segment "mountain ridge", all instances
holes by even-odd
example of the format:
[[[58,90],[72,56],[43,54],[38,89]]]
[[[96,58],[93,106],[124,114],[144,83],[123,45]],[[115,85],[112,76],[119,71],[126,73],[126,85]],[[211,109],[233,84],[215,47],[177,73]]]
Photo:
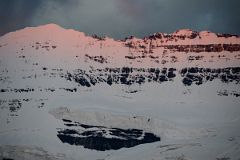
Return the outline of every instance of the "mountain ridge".
[[[102,39],[102,40],[106,38],[113,39],[116,41],[127,41],[125,40],[134,38],[143,40],[146,39],[151,39],[151,37],[156,36],[162,35],[163,36],[176,36],[176,37],[180,36],[184,36],[188,37],[192,35],[190,34],[198,34],[203,36],[214,35],[218,36],[219,37],[229,38],[231,37],[240,38],[240,35],[224,33],[217,33],[205,30],[201,31],[195,31],[190,29],[184,28],[186,29],[179,29],[171,33],[157,32],[141,38],[134,36],[130,36],[126,37],[123,39],[115,39],[111,37],[105,36],[101,37],[96,34],[91,35],[87,35],[87,34],[78,30],[73,29],[69,28],[65,28],[59,25],[52,23],[48,23],[50,24],[46,24],[33,27],[28,27],[7,33],[1,36],[0,37],[1,38],[11,34],[28,30],[51,30],[49,31],[56,30],[60,30],[71,31],[76,33],[86,35],[84,36],[90,37]]]

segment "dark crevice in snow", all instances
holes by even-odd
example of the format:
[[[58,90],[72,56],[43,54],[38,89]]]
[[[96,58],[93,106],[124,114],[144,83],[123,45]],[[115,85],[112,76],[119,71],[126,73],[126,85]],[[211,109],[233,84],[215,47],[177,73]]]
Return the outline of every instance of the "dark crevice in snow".
[[[68,128],[62,129],[58,129],[58,133],[57,135],[60,140],[64,143],[67,143],[71,145],[82,146],[85,148],[100,151],[113,150],[117,150],[123,148],[128,148],[147,143],[151,143],[155,142],[160,141],[160,137],[157,136],[152,133],[146,132],[142,130],[138,129],[128,129],[114,128],[110,128],[102,126],[95,126],[83,124],[76,122],[72,122],[71,120],[63,119],[64,123],[65,121],[65,126],[70,127]]]

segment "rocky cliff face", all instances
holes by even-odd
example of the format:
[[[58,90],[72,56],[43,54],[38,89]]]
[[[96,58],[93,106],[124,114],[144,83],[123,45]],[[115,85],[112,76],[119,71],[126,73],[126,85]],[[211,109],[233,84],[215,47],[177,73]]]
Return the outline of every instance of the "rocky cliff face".
[[[218,52],[227,51],[231,52],[240,51],[240,47],[239,42],[238,42],[234,40],[239,39],[239,36],[235,35],[225,34],[217,34],[209,32],[197,32],[189,30],[180,30],[171,34],[157,33],[154,34],[150,36],[143,39],[137,39],[134,37],[130,37],[125,39],[125,45],[130,48],[137,49],[141,52],[146,53],[153,53],[153,50],[157,48],[161,48],[175,52],[186,52],[184,53],[193,52]]]
[[[209,32],[197,32],[189,30],[180,30],[171,34],[157,33],[145,38],[141,39],[132,36],[121,41],[117,41],[107,37],[102,38],[95,35],[91,37],[87,36],[83,33],[71,30],[66,30],[56,25],[51,24],[34,28],[27,28],[1,37],[0,42],[0,64],[1,68],[0,77],[1,86],[0,91],[1,94],[33,93],[38,92],[54,93],[60,91],[73,92],[77,92],[83,87],[89,88],[103,84],[109,86],[136,86],[133,88],[125,90],[126,93],[135,93],[140,91],[139,86],[146,84],[163,85],[166,83],[179,83],[179,85],[187,86],[202,85],[209,82],[215,81],[219,81],[224,84],[233,84],[238,85],[240,81],[240,40],[239,36],[226,34],[217,34]],[[0,100],[2,108],[8,108],[12,116],[16,116],[17,111],[21,108],[22,103],[27,103],[34,100],[30,98],[16,99]],[[228,91],[219,89],[215,94],[222,95],[227,95],[219,93],[227,92],[230,95],[238,97],[240,92],[239,87],[234,90]],[[36,100],[40,109],[45,105],[43,97]],[[60,85],[42,85],[46,83],[58,81],[59,79],[64,83]],[[25,84],[20,86],[18,83]]]
[[[216,137],[217,133],[208,129],[199,131],[200,125],[191,133],[178,128],[179,122],[188,123],[192,121],[198,124],[206,118],[207,123],[211,121],[217,125],[221,122],[225,124],[239,122],[239,104],[240,90],[239,86],[240,80],[240,37],[235,35],[211,33],[207,31],[197,32],[185,29],[177,31],[171,34],[157,33],[144,38],[129,37],[124,40],[115,40],[108,37],[88,36],[80,32],[62,28],[53,24],[43,26],[28,28],[7,34],[0,38],[0,121],[0,129],[10,127],[9,131],[18,126],[27,125],[32,127],[31,132],[37,125],[45,129],[37,134],[21,134],[23,138],[45,134],[52,137],[48,139],[53,140],[56,147],[63,143],[69,144],[73,147],[79,146],[100,151],[115,150],[122,148],[133,148],[141,144],[156,142],[157,143],[165,138],[185,138],[192,135],[197,142],[200,134],[212,140],[209,148],[201,151],[211,150],[212,144]],[[53,125],[53,120],[46,113],[53,107],[57,108],[62,106],[82,108],[79,113],[74,110],[70,113],[67,108],[64,113],[60,110],[56,117],[59,121]],[[156,119],[160,117],[178,123],[178,125],[173,125],[169,123],[161,123]],[[153,148],[158,158],[160,147],[163,151],[166,146]],[[131,114],[130,116],[117,116],[108,112]],[[150,115],[150,119],[136,116],[132,113],[139,115]],[[87,114],[86,109],[93,108],[94,112]],[[209,144],[209,139],[205,139],[205,143]],[[6,134],[7,139],[14,139]],[[227,133],[230,128],[224,128]],[[214,142],[217,147],[220,143]],[[237,134],[240,130],[234,130]],[[33,141],[40,139],[35,137]],[[1,142],[6,138],[0,138]],[[222,152],[222,148],[218,149]]]

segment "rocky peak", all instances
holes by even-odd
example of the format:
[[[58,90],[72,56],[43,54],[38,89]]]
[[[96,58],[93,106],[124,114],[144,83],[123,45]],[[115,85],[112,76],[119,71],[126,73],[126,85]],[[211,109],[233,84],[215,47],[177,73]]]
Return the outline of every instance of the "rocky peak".
[[[172,36],[177,37],[183,37],[191,39],[193,39],[199,36],[199,33],[195,31],[193,31],[189,29],[183,29],[179,30],[175,31],[177,32],[172,33]]]

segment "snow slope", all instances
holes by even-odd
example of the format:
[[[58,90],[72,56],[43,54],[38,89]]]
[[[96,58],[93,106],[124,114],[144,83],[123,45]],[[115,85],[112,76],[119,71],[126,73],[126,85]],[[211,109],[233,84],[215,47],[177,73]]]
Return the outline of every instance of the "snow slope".
[[[87,36],[83,33],[69,29],[65,29],[55,24],[50,24],[42,26],[26,28],[0,37],[0,158],[27,159],[74,159],[103,159],[108,160],[115,159],[169,159],[205,159],[213,160],[233,159],[240,160],[240,111],[239,106],[240,86],[240,37],[226,34],[217,34],[206,31],[200,33],[185,29],[177,31],[171,34],[157,33],[142,39],[134,37],[130,37],[123,40],[115,40],[108,37]],[[110,128],[137,129],[152,133],[162,138],[157,142],[138,145],[133,147],[116,150],[99,151],[61,142],[57,135],[59,129],[72,129],[79,130],[78,126],[67,127],[61,119],[73,121],[83,125],[100,126]]]

